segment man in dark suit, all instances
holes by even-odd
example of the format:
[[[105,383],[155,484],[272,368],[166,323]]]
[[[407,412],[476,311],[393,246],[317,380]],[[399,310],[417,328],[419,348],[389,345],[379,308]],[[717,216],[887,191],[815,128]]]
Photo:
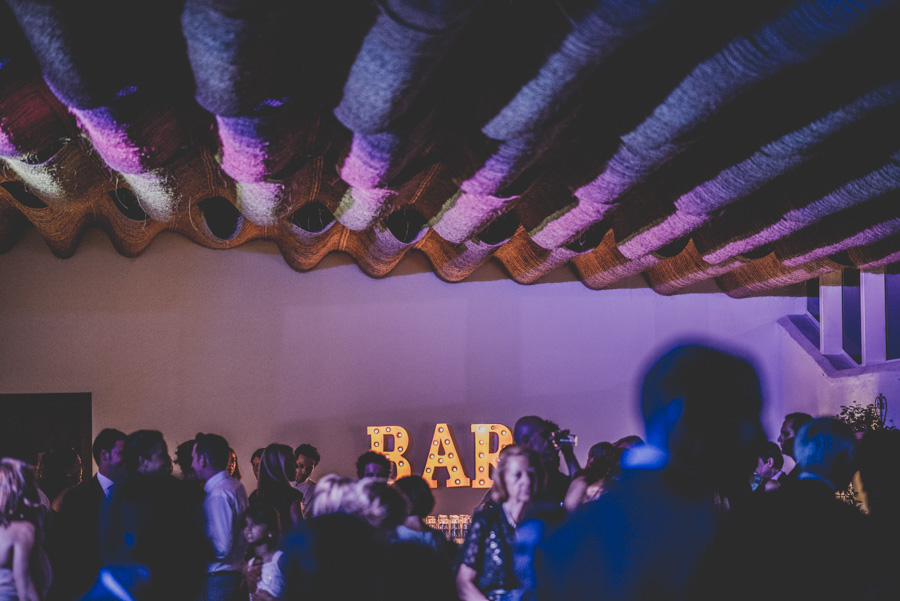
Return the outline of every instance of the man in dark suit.
[[[136,601],[196,601],[200,596],[208,562],[212,559],[212,549],[206,536],[203,507],[204,493],[196,482],[177,479],[171,475],[172,464],[167,445],[161,432],[154,430],[139,430],[126,437],[124,454],[127,478],[116,484],[116,490],[110,502],[106,518],[101,525],[101,552],[103,566],[94,587],[82,601],[125,598],[119,593],[124,588]]]
[[[115,429],[108,428],[101,431],[94,441],[92,451],[98,470],[94,477],[78,485],[65,495],[52,540],[48,541],[54,574],[54,581],[48,596],[51,601],[68,601],[79,598],[91,588],[101,565],[100,542],[99,537],[100,525],[115,483],[121,481],[125,475],[123,450],[126,437],[124,433]]]
[[[586,504],[538,547],[535,568],[536,597],[542,601],[594,599],[624,600],[684,600],[690,576],[712,538],[718,522],[716,499],[727,497],[741,485],[750,490],[745,477],[755,463],[755,444],[764,439],[759,417],[761,406],[760,385],[754,368],[747,361],[701,345],[684,345],[665,354],[647,370],[641,393],[641,409],[645,422],[647,444],[630,449],[623,457],[621,481],[597,500]]]

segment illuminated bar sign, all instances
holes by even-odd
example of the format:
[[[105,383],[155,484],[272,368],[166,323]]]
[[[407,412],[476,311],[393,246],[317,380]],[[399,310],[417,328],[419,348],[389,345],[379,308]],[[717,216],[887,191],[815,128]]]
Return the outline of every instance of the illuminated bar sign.
[[[436,477],[438,470],[444,467],[447,471],[447,486],[451,488],[461,487],[490,488],[493,482],[489,475],[491,466],[496,466],[498,456],[501,449],[513,443],[512,431],[503,424],[471,424],[471,431],[474,435],[475,461],[474,477],[470,478],[467,474],[458,450],[458,445],[448,424],[439,422],[435,427],[422,476],[432,488],[437,488],[438,484]],[[398,426],[367,426],[371,450],[382,453],[395,464],[397,479],[412,474],[412,467],[406,455],[409,449],[409,435],[405,428]]]

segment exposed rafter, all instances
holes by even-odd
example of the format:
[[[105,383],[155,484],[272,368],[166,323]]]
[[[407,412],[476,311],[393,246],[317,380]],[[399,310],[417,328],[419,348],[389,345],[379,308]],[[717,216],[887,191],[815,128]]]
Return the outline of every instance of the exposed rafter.
[[[487,260],[500,260],[512,279],[525,285],[567,265],[592,289],[641,273],[658,293],[670,294],[709,279],[731,296],[758,294],[851,265],[868,270],[900,260],[900,10],[896,1],[773,0],[735,5],[712,0],[563,0],[559,2],[490,2],[474,0],[291,3],[199,0],[134,3],[7,0],[0,11],[0,251],[9,250],[24,227],[36,227],[56,256],[73,255],[85,227],[101,227],[122,255],[139,256],[161,231],[175,231],[206,247],[228,249],[255,239],[274,241],[292,268],[309,271],[330,252],[347,252],[367,275],[385,277],[411,249],[424,252],[441,279],[461,282]]]

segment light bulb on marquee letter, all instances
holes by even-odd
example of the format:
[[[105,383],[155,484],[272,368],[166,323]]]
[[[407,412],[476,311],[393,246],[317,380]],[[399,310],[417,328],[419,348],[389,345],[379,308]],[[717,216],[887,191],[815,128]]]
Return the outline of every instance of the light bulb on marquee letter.
[[[466,475],[455,441],[448,424],[439,422],[435,427],[433,438],[428,450],[428,459],[423,473],[423,477],[431,488],[437,488],[436,472],[438,468],[446,468],[449,476],[446,482],[447,487],[468,487],[471,481]]]
[[[370,449],[383,454],[396,465],[396,479],[411,475],[411,467],[408,459],[404,456],[409,447],[409,437],[405,428],[398,426],[368,426],[367,433],[370,437]],[[386,438],[392,443],[389,451]]]
[[[513,443],[512,431],[503,424],[471,424],[471,430],[475,436],[475,469],[472,488],[490,488],[493,482],[490,476],[491,465],[496,467],[500,450]],[[497,436],[496,451],[491,451],[492,434]]]

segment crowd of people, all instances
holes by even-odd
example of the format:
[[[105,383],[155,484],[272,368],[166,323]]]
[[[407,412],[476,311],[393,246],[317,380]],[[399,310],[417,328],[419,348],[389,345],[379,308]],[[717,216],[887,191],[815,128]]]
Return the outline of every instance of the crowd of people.
[[[502,450],[493,473],[493,486],[476,509],[466,540],[458,546],[425,522],[436,504],[428,483],[417,475],[391,480],[391,461],[373,450],[358,457],[355,479],[331,473],[315,481],[311,477],[322,456],[313,445],[271,444],[254,452],[250,460],[257,486],[248,497],[236,454],[224,437],[203,432],[176,448],[174,462],[161,432],[102,430],[93,443],[96,476],[81,482],[81,458],[70,448],[43,453],[35,467],[15,458],[0,459],[0,601],[140,600],[409,599],[491,601],[609,599],[896,599],[889,573],[900,557],[895,543],[900,532],[900,430],[873,431],[860,438],[835,418],[787,414],[776,444],[766,440],[759,418],[763,402],[756,372],[747,360],[704,346],[678,346],[647,367],[639,401],[646,434],[594,444],[582,469],[565,431],[547,419],[528,415],[516,421],[512,444]],[[851,481],[865,499],[866,513],[837,497]],[[786,456],[795,464],[784,472]]]

